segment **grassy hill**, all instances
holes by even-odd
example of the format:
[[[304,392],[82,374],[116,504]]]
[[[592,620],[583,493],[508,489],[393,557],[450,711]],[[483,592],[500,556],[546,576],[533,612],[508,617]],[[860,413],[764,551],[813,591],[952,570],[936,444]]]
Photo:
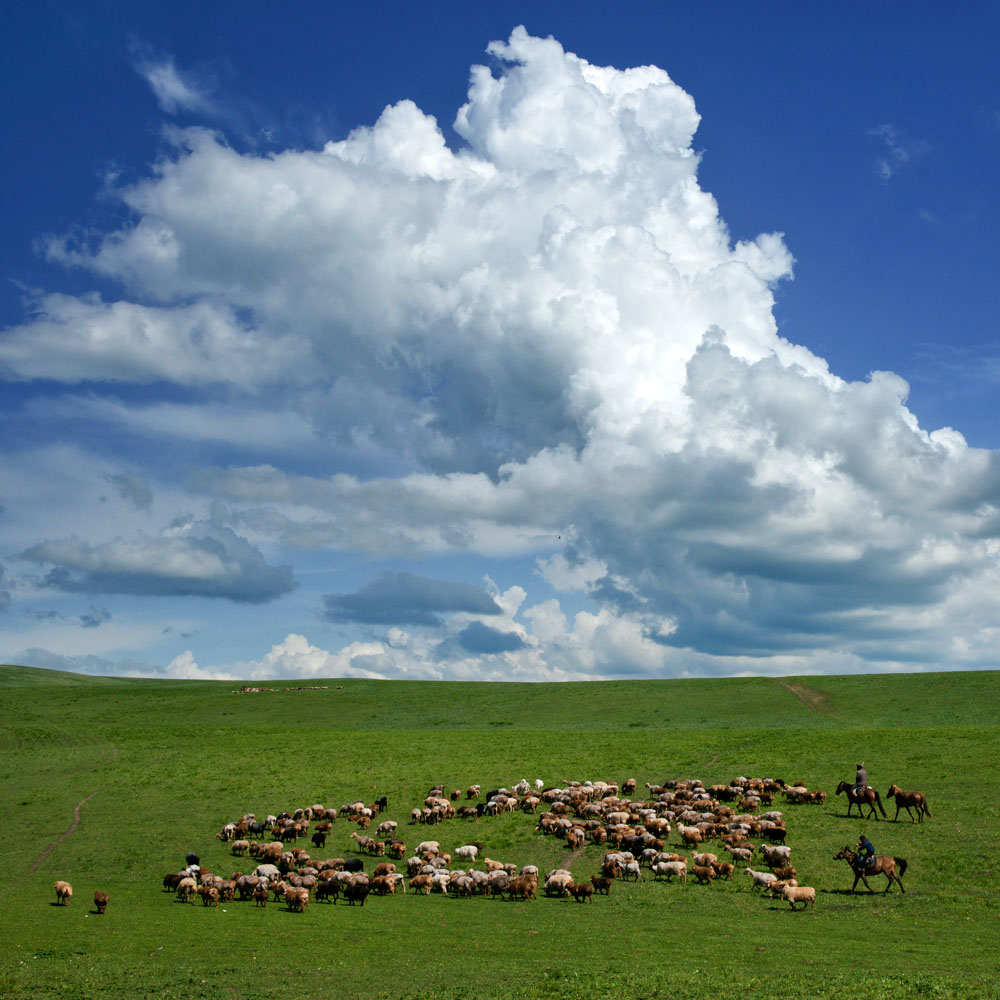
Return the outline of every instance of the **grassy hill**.
[[[17,920],[0,945],[0,995],[7,997],[261,997],[329,995],[367,997],[714,996],[737,989],[745,996],[995,996],[995,945],[1000,937],[996,871],[1000,688],[996,672],[755,679],[635,681],[528,685],[333,680],[268,684],[269,692],[243,693],[232,683],[107,679],[10,666],[0,668],[0,854],[6,861],[7,913]],[[559,785],[570,779],[662,781],[687,777],[723,783],[738,775],[783,777],[831,792],[825,805],[782,807],[801,882],[817,887],[816,908],[800,913],[752,893],[746,876],[711,886],[645,881],[616,888],[591,906],[547,897],[529,903],[409,895],[370,900],[364,908],[313,904],[304,915],[240,902],[213,909],[175,903],[159,884],[193,849],[211,869],[226,875],[253,867],[214,837],[225,822],[249,811],[260,816],[317,802],[330,806],[385,794],[407,842],[437,838],[448,850],[469,839],[482,840],[489,856],[546,869],[568,865],[580,880],[596,871],[603,849],[592,845],[571,857],[564,843],[535,831],[533,818],[519,814],[409,828],[406,820],[433,784],[509,786],[522,777]],[[862,758],[883,797],[891,782],[928,795],[933,816],[922,824],[892,821],[860,822],[832,792]],[[850,894],[851,872],[831,855],[865,829],[879,852],[907,857],[906,894]],[[322,856],[353,856],[352,825],[339,820]],[[52,882],[71,880],[77,895],[70,907],[56,908]],[[98,917],[89,901],[97,887],[111,893],[109,912]]]

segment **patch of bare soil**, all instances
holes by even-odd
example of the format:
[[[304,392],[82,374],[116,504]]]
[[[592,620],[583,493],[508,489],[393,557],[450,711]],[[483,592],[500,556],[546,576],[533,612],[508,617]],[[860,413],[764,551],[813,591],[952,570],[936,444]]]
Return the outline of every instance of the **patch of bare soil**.
[[[779,678],[778,682],[793,694],[808,707],[817,713],[824,714],[831,712],[830,699],[828,695],[815,691],[801,684],[790,683]]]

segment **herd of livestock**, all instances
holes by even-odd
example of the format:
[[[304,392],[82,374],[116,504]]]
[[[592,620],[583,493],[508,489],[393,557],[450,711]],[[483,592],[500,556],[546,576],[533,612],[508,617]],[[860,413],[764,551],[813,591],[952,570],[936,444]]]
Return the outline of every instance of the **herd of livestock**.
[[[616,883],[647,878],[711,886],[717,880],[732,880],[739,871],[748,879],[751,890],[786,900],[793,909],[815,905],[815,888],[799,884],[783,813],[776,805],[822,804],[827,794],[776,779],[737,777],[727,785],[705,785],[699,780],[668,781],[661,785],[646,784],[646,796],[636,798],[636,782],[568,781],[556,788],[523,780],[513,787],[483,792],[478,784],[446,792],[444,785],[430,789],[422,805],[412,809],[405,826],[386,818],[386,797],[371,803],[357,801],[333,809],[317,804],[261,819],[250,813],[226,824],[215,836],[230,845],[231,854],[254,862],[253,869],[224,877],[205,869],[193,854],[184,868],[163,878],[163,888],[185,901],[201,900],[206,907],[241,898],[264,908],[271,900],[303,913],[312,901],[363,905],[370,896],[393,896],[403,892],[532,900],[539,894],[592,903],[595,895],[608,894]],[[447,851],[439,839],[423,839],[410,850],[403,838],[407,830],[460,819],[472,821],[516,810],[534,817],[537,834],[563,839],[575,860],[589,843],[604,848],[598,872],[579,882],[566,866],[541,872],[536,865],[519,865],[485,856],[485,843],[470,839]],[[339,819],[354,827],[348,838],[353,857],[318,858]],[[298,844],[311,841],[313,854]],[[364,855],[374,866],[366,872]]]
[[[265,908],[269,902],[281,902],[291,911],[304,912],[312,901],[363,905],[370,896],[392,896],[405,892],[530,901],[541,894],[592,903],[595,895],[607,895],[615,884],[650,878],[711,886],[717,880],[732,880],[738,871],[748,878],[751,891],[786,900],[793,909],[815,905],[816,889],[799,883],[783,812],[774,805],[823,804],[827,793],[777,779],[736,777],[727,785],[706,785],[695,779],[646,784],[646,795],[638,799],[636,782],[568,781],[555,788],[522,780],[512,788],[495,788],[484,795],[477,784],[446,793],[444,785],[430,789],[422,805],[412,809],[402,831],[397,821],[382,818],[389,807],[385,796],[369,804],[358,800],[333,809],[317,804],[258,819],[252,812],[225,824],[215,837],[229,845],[232,856],[253,861],[253,869],[224,877],[201,865],[198,855],[188,854],[184,868],[163,877],[162,886],[182,902],[199,900],[208,907],[239,899]],[[432,827],[449,820],[475,820],[517,811],[535,817],[535,832],[563,840],[574,861],[588,844],[604,848],[597,872],[580,882],[563,866],[542,873],[536,865],[519,865],[486,856],[484,842],[469,839],[447,852],[439,839],[423,839],[410,850],[402,838],[408,828]],[[869,888],[867,874],[885,874],[890,888],[906,870],[906,860],[881,856],[870,869],[846,846],[837,854]],[[316,852],[324,849],[338,819],[354,827],[347,838],[353,857],[316,858],[298,843],[306,838]],[[892,786],[898,810],[919,799],[915,822],[930,814],[924,797]],[[56,902],[68,905],[73,892],[70,882],[55,882]],[[95,911],[104,913],[109,896],[99,889],[94,895]],[[366,872],[364,855],[374,866]]]

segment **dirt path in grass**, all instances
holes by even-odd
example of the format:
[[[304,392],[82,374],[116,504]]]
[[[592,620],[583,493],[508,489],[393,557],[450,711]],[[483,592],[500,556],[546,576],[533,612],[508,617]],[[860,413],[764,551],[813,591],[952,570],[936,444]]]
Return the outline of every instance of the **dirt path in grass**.
[[[77,803],[73,811],[73,819],[69,828],[61,834],[51,843],[47,846],[28,869],[29,874],[38,869],[50,854],[76,831],[81,819],[82,807],[102,789],[97,788]],[[101,759],[107,756],[115,758],[118,752],[117,747],[112,745],[101,752]],[[94,767],[93,763],[75,770],[90,769]]]
[[[778,683],[792,693],[810,709],[820,714],[830,714],[832,710],[829,704],[829,696],[813,690],[804,685],[790,683],[779,678]]]
[[[73,812],[73,820],[71,826],[45,848],[28,870],[29,873],[35,871],[56,848],[75,832],[79,825],[83,805],[96,795],[100,789],[96,789],[75,805]]]

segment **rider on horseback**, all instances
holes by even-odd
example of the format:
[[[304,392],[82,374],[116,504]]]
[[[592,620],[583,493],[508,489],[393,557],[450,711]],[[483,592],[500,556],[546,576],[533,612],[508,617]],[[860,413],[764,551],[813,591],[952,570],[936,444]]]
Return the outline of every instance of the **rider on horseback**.
[[[856,779],[854,789],[855,794],[860,794],[867,786],[867,772],[862,762],[856,765]]]
[[[870,868],[875,865],[876,859],[874,847],[866,835],[862,834],[858,841],[858,858],[866,867]]]

